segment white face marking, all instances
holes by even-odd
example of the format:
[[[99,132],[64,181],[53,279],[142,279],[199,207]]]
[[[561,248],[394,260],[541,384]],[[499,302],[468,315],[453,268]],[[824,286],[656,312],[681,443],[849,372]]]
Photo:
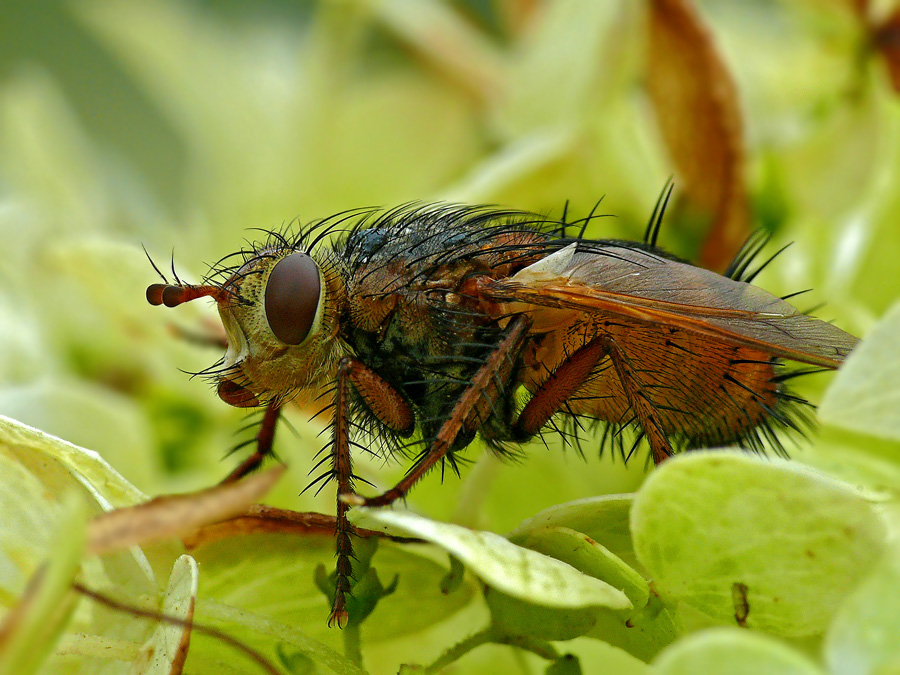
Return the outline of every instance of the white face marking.
[[[220,312],[220,316],[227,335],[227,349],[224,358],[224,366],[229,367],[245,359],[249,356],[249,345],[243,330],[230,312]]]

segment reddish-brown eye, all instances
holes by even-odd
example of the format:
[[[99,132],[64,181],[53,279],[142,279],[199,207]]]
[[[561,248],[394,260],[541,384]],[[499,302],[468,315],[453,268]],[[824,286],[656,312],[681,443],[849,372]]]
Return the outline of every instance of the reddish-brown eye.
[[[276,264],[269,277],[265,293],[265,313],[271,330],[280,341],[290,345],[300,344],[307,336],[312,326],[319,302],[320,282],[317,266],[310,256],[304,253],[296,252],[284,258]]]

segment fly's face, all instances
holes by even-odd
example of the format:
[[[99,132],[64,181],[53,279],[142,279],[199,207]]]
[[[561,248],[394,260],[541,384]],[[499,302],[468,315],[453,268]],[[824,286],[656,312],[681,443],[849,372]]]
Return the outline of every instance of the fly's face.
[[[217,393],[224,402],[237,407],[251,407],[289,399],[299,391],[333,377],[340,351],[336,337],[338,329],[334,305],[342,295],[338,276],[327,272],[328,268],[303,251],[270,248],[256,251],[220,285],[202,286],[157,284],[147,289],[150,303],[172,306],[200,297],[211,296],[216,300],[227,338],[227,352],[220,362],[204,372],[217,380]]]

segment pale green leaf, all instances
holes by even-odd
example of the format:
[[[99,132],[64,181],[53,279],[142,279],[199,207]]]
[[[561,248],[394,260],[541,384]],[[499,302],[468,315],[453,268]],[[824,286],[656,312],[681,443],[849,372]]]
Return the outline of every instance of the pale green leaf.
[[[516,544],[569,564],[582,573],[601,580],[622,591],[634,607],[640,610],[646,606],[649,598],[649,585],[640,575],[607,549],[586,535],[565,527],[547,527],[533,530],[513,540]],[[489,587],[484,594],[492,613],[494,625],[509,634],[527,635],[546,640],[565,640],[584,635],[594,627],[601,613],[609,611],[605,608],[570,609],[564,610],[535,606],[501,593]],[[623,626],[628,617],[626,612],[618,617]]]
[[[123,503],[141,495],[96,454],[6,418],[0,417],[0,519],[5,524],[0,530],[0,586],[9,603],[23,592],[25,582],[49,555],[51,534],[63,509],[62,498],[69,493],[80,493],[84,498],[90,514],[95,515],[111,507],[111,502]],[[138,549],[111,557],[89,561],[86,567],[87,578],[91,581],[108,580],[109,575],[122,581],[128,578],[135,588],[145,590],[152,586],[153,573],[147,560]]]
[[[646,482],[636,497],[631,517],[636,555],[653,577],[654,586],[664,600],[685,603],[721,624],[739,624],[791,637],[821,633],[842,601],[878,557],[884,545],[885,527],[872,504],[853,487],[784,460],[723,451],[688,454],[666,461]]]
[[[631,538],[629,515],[633,500],[633,495],[606,495],[591,497],[556,505],[544,510],[525,520],[506,536],[515,543],[533,531],[549,527],[565,527],[582,533],[601,544],[633,567],[636,563]]]
[[[331,604],[313,583],[316,566],[323,564],[328,571],[334,567],[334,544],[331,537],[318,535],[302,536],[282,534],[253,534],[206,543],[192,552],[203,570],[200,582],[201,595],[296,627],[314,639],[336,647],[340,642],[340,633],[326,626]],[[386,584],[397,575],[399,579],[397,591],[380,601],[373,614],[363,625],[367,641],[383,641],[419,631],[449,618],[471,602],[475,592],[472,583],[464,583],[452,593],[444,594],[439,586],[446,569],[406,547],[380,542],[378,551],[371,563]]]
[[[619,609],[629,608],[631,604],[622,592],[599,580],[583,574],[567,564],[513,544],[496,534],[433,521],[405,511],[359,509],[354,519],[358,525],[372,529],[389,530],[424,539],[440,546],[456,557],[486,584],[514,597],[544,606],[561,608],[594,607],[604,606]]]
[[[63,500],[66,495],[76,495],[84,506],[81,520],[110,508],[111,501],[126,502],[140,494],[95,454],[3,417],[0,422],[0,518],[4,525],[0,530],[0,596],[8,607],[27,599],[25,584],[45,561],[65,558],[54,542],[52,533],[60,522],[67,522],[72,507]],[[148,632],[147,621],[107,609],[88,599],[80,603],[68,622],[56,624],[48,619],[47,628],[66,629],[56,649],[41,665],[41,673],[111,675],[121,671],[121,661],[129,661],[135,657]],[[112,555],[81,559],[82,550],[79,546],[80,582],[89,589],[111,594],[129,604],[140,604],[140,599],[157,591],[152,565],[140,549],[135,548]],[[42,645],[33,645],[35,654],[44,654],[55,642],[45,630]],[[83,524],[68,528],[83,538]]]
[[[65,627],[74,608],[76,597],[71,592],[71,587],[80,568],[84,547],[87,510],[84,498],[76,493],[69,493],[64,506],[56,515],[57,521],[48,546],[44,550],[44,565],[37,569],[18,605],[6,614],[0,628],[0,675],[29,675],[37,672]],[[20,497],[35,497],[22,493],[32,491],[35,484],[25,475],[19,475],[19,480],[32,484],[19,493]],[[16,540],[7,540],[4,553]],[[5,465],[3,476],[12,468]],[[37,506],[40,502],[31,501],[32,506]],[[37,531],[38,536],[49,533]],[[0,454],[4,463],[9,461]]]
[[[695,675],[701,673],[711,675],[723,674],[736,675],[823,675],[822,671],[804,655],[772,638],[748,631],[734,628],[716,628],[696,633],[677,642],[659,655],[653,662],[654,672],[660,675]]]
[[[847,600],[837,613],[827,633],[824,648],[825,659],[832,675],[884,675],[900,673],[900,603],[897,598],[900,587],[900,551],[895,547],[887,554],[874,571]]]
[[[627,616],[609,611],[600,611],[593,627],[585,636],[600,640],[619,648],[641,660],[648,661],[677,638],[679,632],[672,613],[658,597],[651,595],[650,600],[646,607]]]
[[[590,498],[550,508],[525,521],[510,537],[513,542],[565,561],[583,572],[604,580],[612,586],[622,589],[634,606],[634,612],[614,612],[602,608],[591,616],[592,627],[582,634],[606,641],[641,659],[648,660],[676,638],[676,629],[671,613],[656,596],[650,594],[647,582],[632,568],[601,544],[592,540],[597,536],[602,540],[612,540],[627,548],[627,554],[633,557],[628,528],[628,514],[632,501],[631,495],[612,495],[604,497]],[[592,537],[565,527],[541,527],[541,523],[567,522],[591,531]]]
[[[900,355],[897,338],[900,333],[900,304],[895,304],[885,317],[852,353],[826,393],[819,410],[819,416],[823,422],[847,429],[895,440],[900,440]]]
[[[48,498],[45,486],[19,463],[0,451],[0,520],[3,524],[0,530],[0,590],[6,606],[13,604],[24,591],[28,580],[47,556],[55,529],[62,510],[60,503]]]
[[[642,608],[647,604],[650,592],[647,581],[636,571],[608,549],[586,534],[567,527],[547,527],[533,530],[524,535],[509,539],[515,544],[565,562],[585,574],[601,580],[622,591],[628,598],[634,608]]]
[[[146,500],[146,496],[129,483],[96,452],[82,448],[6,417],[0,415],[0,445],[8,450],[27,466],[34,466],[39,470],[46,462],[45,457],[50,458],[66,469],[97,499],[108,508],[131,505]]]
[[[181,668],[187,655],[191,637],[191,627],[160,621],[152,635],[142,648],[136,666],[140,668],[140,661],[145,661],[146,665],[140,672],[144,675],[168,675],[181,672]],[[176,560],[160,610],[165,616],[187,622],[192,620],[198,585],[198,565],[190,556],[184,555]]]

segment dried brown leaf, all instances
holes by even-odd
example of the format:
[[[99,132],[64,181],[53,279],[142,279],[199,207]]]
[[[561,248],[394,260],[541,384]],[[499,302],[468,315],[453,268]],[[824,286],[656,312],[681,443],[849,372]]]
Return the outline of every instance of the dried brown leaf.
[[[259,533],[279,533],[296,534],[304,536],[317,535],[333,537],[336,530],[336,517],[312,512],[297,512],[279,509],[265,505],[251,505],[246,512],[223,521],[203,526],[184,538],[183,542],[189,550],[212,542],[233,537]]]
[[[647,84],[661,132],[675,166],[689,209],[712,221],[699,262],[708,268],[720,271],[726,267],[749,233],[749,214],[743,167],[744,155],[742,118],[736,87],[710,33],[690,0],[654,0],[650,3]]]
[[[897,8],[881,22],[872,28],[872,43],[881,55],[885,63],[894,91],[900,94],[900,8]]]
[[[183,539],[185,546],[190,550],[212,542],[232,537],[260,533],[271,533],[294,534],[302,536],[321,536],[334,537],[336,530],[336,516],[312,512],[299,512],[281,509],[261,504],[254,504],[249,507],[245,513],[216,523],[204,526]],[[355,535],[364,538],[376,536],[402,542],[419,541],[400,537],[389,537],[382,532],[355,527]]]
[[[141,504],[112,511],[96,517],[88,524],[88,553],[99,555],[162,539],[185,536],[204,526],[244,513],[249,505],[267,493],[284,471],[283,466],[241,480],[188,494],[162,496]]]

